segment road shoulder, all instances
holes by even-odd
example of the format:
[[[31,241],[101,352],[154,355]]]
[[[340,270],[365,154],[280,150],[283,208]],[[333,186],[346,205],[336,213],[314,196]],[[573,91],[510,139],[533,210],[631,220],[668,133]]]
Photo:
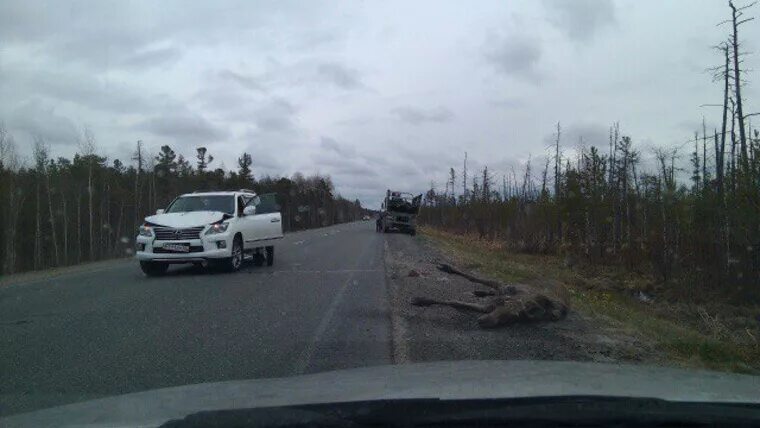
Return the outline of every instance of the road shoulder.
[[[132,256],[112,259],[90,262],[35,271],[31,271],[7,275],[0,276],[0,288],[53,279],[79,274],[87,273],[91,273],[123,266],[131,262],[135,262]]]
[[[394,362],[416,362],[441,360],[526,359],[613,362],[646,362],[659,361],[661,357],[652,344],[639,337],[627,333],[610,324],[571,309],[570,314],[563,321],[510,326],[489,330],[479,328],[476,321],[477,314],[467,313],[450,308],[437,306],[423,308],[412,306],[409,301],[415,296],[424,296],[442,299],[455,299],[476,302],[471,293],[476,287],[467,280],[440,272],[435,266],[439,263],[449,263],[464,267],[487,276],[489,272],[483,271],[460,255],[447,250],[430,238],[420,234],[415,238],[402,234],[386,234],[385,252],[386,276],[389,292],[394,342]]]

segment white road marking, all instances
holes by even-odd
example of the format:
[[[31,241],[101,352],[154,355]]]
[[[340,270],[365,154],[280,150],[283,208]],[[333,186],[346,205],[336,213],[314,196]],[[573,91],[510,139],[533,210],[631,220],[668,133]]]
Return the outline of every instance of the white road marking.
[[[322,317],[319,324],[315,330],[311,340],[299,359],[296,363],[293,371],[298,374],[304,373],[311,363],[315,351],[342,301],[349,284],[358,284],[354,278],[354,273],[367,272],[384,272],[384,269],[362,270],[364,269],[343,269],[345,270],[325,271],[311,271],[316,273],[321,272],[327,273],[331,272],[342,273],[349,273],[349,275],[343,283],[333,298],[328,308]],[[355,262],[353,266],[358,266],[366,259],[368,250],[372,247],[372,242],[366,242]]]
[[[294,369],[296,374],[300,374],[304,373],[311,362],[312,357],[318,343],[319,343],[342,300],[349,283],[353,280],[350,276],[342,285],[331,302],[330,305],[322,318],[313,335],[313,338],[302,355],[302,357],[298,360]]]

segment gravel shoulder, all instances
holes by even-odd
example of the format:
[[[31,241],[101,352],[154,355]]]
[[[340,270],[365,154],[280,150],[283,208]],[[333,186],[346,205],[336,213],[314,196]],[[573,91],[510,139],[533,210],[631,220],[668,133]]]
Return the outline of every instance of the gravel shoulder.
[[[607,362],[642,362],[660,359],[651,344],[617,330],[602,320],[589,318],[572,309],[566,319],[558,322],[514,325],[490,330],[479,329],[476,320],[478,314],[441,306],[417,307],[410,305],[412,296],[421,296],[477,302],[472,293],[478,286],[461,277],[449,275],[436,269],[437,263],[450,263],[477,272],[473,266],[462,266],[462,262],[447,254],[423,236],[411,237],[405,234],[390,233],[385,235],[385,265],[391,311],[394,347],[394,362],[399,363],[446,360],[521,359],[590,361]]]

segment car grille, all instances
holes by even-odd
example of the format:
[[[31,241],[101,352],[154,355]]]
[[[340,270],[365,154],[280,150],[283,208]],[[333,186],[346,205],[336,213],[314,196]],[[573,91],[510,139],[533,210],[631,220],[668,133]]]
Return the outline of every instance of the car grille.
[[[184,228],[154,227],[153,229],[157,240],[165,241],[166,240],[180,240],[199,239],[200,234],[204,227],[200,226],[198,227]]]
[[[154,247],[153,249],[153,253],[162,254],[182,254],[184,253],[165,249],[160,247]],[[196,253],[205,251],[203,246],[190,246],[189,249],[189,253]]]

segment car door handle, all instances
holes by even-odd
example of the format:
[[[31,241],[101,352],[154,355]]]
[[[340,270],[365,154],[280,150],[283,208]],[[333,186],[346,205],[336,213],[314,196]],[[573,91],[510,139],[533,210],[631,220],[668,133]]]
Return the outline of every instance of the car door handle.
[[[276,218],[272,218],[270,221],[271,223],[275,223],[280,222],[280,219]]]

